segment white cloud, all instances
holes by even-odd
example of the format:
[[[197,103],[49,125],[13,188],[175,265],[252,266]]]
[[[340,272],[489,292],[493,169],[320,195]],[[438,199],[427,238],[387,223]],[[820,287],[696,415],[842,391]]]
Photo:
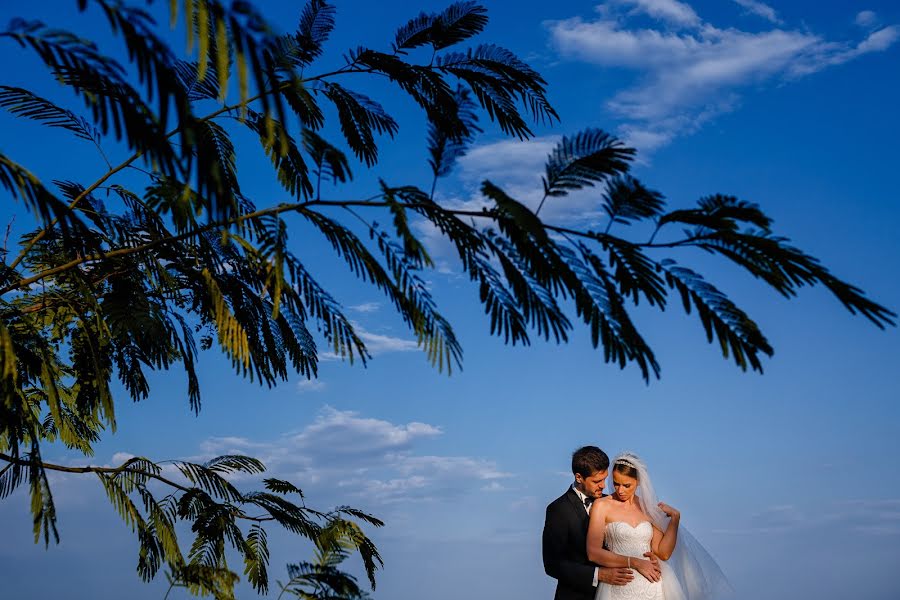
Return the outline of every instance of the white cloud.
[[[732,28],[721,28],[703,21],[691,30],[670,30],[672,15],[656,17],[665,23],[658,27],[630,27],[628,21],[610,16],[608,7],[621,5],[620,0],[602,5],[597,19],[587,20],[578,17],[546,23],[553,44],[561,56],[601,66],[626,69],[638,75],[635,84],[613,96],[607,103],[607,108],[622,121],[620,134],[646,152],[661,147],[680,135],[689,134],[717,115],[734,110],[739,104],[740,92],[750,86],[796,79],[835,65],[848,62],[866,54],[888,50],[900,37],[900,30],[894,26],[881,28],[856,43],[830,40],[809,31],[776,27],[767,31],[750,32]],[[768,6],[754,0],[734,0],[749,10],[773,20],[778,17]]]
[[[249,453],[261,459],[268,467],[268,475],[290,479],[304,488],[314,487],[318,496],[333,491],[342,498],[364,498],[371,503],[384,504],[415,500],[445,498],[489,488],[496,490],[501,480],[510,476],[490,461],[467,456],[443,456],[424,454],[417,451],[418,445],[443,434],[442,428],[434,425],[415,421],[403,424],[362,416],[355,412],[325,407],[311,423],[299,431],[268,441],[255,441],[238,437],[210,438],[201,445],[202,452],[207,456],[230,453]]]
[[[394,352],[405,352],[416,351],[419,347],[415,340],[374,333],[356,325],[356,331],[358,335],[364,343],[367,349],[372,356]]]
[[[475,145],[459,161],[459,176],[468,195],[438,198],[442,206],[457,210],[477,212],[494,204],[482,195],[480,189],[483,181],[488,180],[502,189],[507,195],[536,212],[543,199],[542,177],[545,173],[545,162],[560,140],[562,136],[544,136],[522,141],[505,139],[499,141]],[[541,207],[540,217],[548,222],[560,225],[592,227],[604,221],[605,214],[601,207],[603,186],[572,192],[564,197],[548,198]],[[454,247],[431,222],[420,220],[414,224],[417,234],[437,263],[439,272],[454,273],[448,265],[457,259],[458,254]],[[471,217],[462,217],[472,220],[476,227],[492,225],[488,220]],[[636,141],[623,134],[623,140],[646,142],[647,136]]]
[[[497,481],[491,481],[490,483],[482,487],[480,491],[489,492],[498,492],[505,491],[508,489]]]
[[[896,26],[890,26],[878,30],[872,33],[856,47],[856,53],[852,53],[852,57],[871,52],[879,52],[887,50],[897,41],[900,36],[900,29]]]
[[[877,14],[873,11],[869,10],[863,10],[857,14],[854,21],[856,25],[865,28],[875,26],[878,22]]]
[[[135,457],[135,455],[129,453],[123,452],[117,452],[113,454],[111,461],[112,464],[107,466],[119,466],[129,460]]]
[[[546,157],[551,153],[559,140],[559,136],[545,136],[523,141],[505,139],[497,142],[473,146],[466,155],[459,159],[459,168],[464,179],[477,182],[486,179],[496,182],[530,179],[536,190],[541,188],[540,178]]]
[[[297,383],[296,390],[298,394],[321,392],[327,387],[325,382],[317,379],[311,379],[309,380],[302,380]]]
[[[356,333],[363,342],[370,355],[374,357],[380,355],[395,352],[409,352],[419,350],[416,340],[372,332],[359,323],[354,321],[350,321]],[[347,359],[332,351],[319,352],[318,360],[328,362]]]
[[[756,0],[734,0],[734,2],[741,6],[749,13],[763,18],[773,23],[778,24],[782,23],[773,7]]]
[[[349,310],[356,312],[365,313],[370,313],[375,312],[379,310],[382,304],[375,302],[369,302],[360,304],[351,306],[350,305]]]
[[[492,461],[472,456],[440,454],[427,450],[426,445],[445,434],[440,426],[418,421],[398,422],[365,416],[357,412],[340,410],[326,406],[312,419],[298,430],[260,439],[241,436],[224,436],[208,438],[201,442],[193,456],[169,457],[176,459],[202,463],[216,456],[228,454],[251,455],[262,461],[268,469],[262,476],[242,473],[230,474],[226,477],[240,488],[258,489],[263,476],[289,480],[314,497],[318,509],[336,504],[350,504],[368,509],[378,508],[381,515],[385,505],[397,505],[401,512],[407,511],[407,502],[452,500],[471,494],[508,491],[501,483],[511,476]],[[66,506],[89,503],[96,479],[75,474],[52,472],[53,486],[58,486]],[[172,463],[162,464],[164,476],[185,484],[185,478]],[[121,451],[113,454],[107,466],[116,466],[133,457],[132,453]]]
[[[424,473],[432,473],[441,476],[452,473],[463,474],[474,479],[492,482],[508,476],[499,470],[492,462],[466,457],[422,456],[415,457],[406,457],[398,467],[401,473],[407,474]]]
[[[481,182],[486,179],[502,188],[506,194],[533,210],[537,210],[543,198],[542,176],[545,172],[545,163],[549,155],[560,141],[560,136],[546,136],[524,141],[506,140],[474,146],[460,161],[460,176],[469,186],[471,193],[470,199],[455,202],[454,206],[469,210],[478,210],[482,207],[492,205],[489,201],[483,198],[478,190]],[[549,198],[541,209],[540,215],[543,219],[559,224],[595,224],[605,217],[598,205],[602,190],[589,188],[558,198]]]
[[[690,5],[674,0],[613,0],[604,6],[622,6],[631,8],[630,14],[645,14],[656,19],[680,26],[697,26],[702,21]]]
[[[434,437],[441,434],[441,429],[421,422],[412,422],[405,425],[396,425],[384,420],[360,417],[357,413],[349,411],[340,411],[327,406],[314,421],[301,432],[290,437],[290,443],[295,449],[317,452],[326,447],[328,453],[345,455],[364,454],[376,452],[396,452],[408,449],[416,439]]]

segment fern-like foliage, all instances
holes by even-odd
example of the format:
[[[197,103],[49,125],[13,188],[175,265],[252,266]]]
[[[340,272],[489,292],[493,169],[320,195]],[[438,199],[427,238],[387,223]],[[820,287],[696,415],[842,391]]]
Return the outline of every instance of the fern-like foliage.
[[[427,14],[423,12],[398,29],[395,36],[394,46],[395,50],[406,50],[429,44],[435,50],[440,50],[463,41],[481,32],[488,22],[487,9],[475,2],[467,1],[454,3],[439,13]]]
[[[455,114],[452,120],[460,123],[461,127],[457,133],[442,126],[442,121],[429,120],[428,137],[429,164],[436,180],[449,174],[458,159],[464,156],[475,136],[483,131],[478,125],[478,118],[475,104],[468,89],[459,86],[454,94],[455,108]]]
[[[315,165],[313,173],[316,178],[316,196],[321,197],[321,185],[323,178],[335,184],[346,183],[352,179],[352,171],[346,155],[339,149],[310,129],[304,129],[302,133],[302,142],[303,148],[312,160]]]
[[[625,173],[629,168],[629,161],[634,157],[634,150],[625,146],[622,142],[599,129],[587,129],[572,137],[564,136],[547,159],[546,170],[543,180],[545,196],[552,197],[565,196],[571,191],[593,186],[604,181],[613,176]]]
[[[538,122],[548,122],[559,117],[546,98],[545,81],[538,73],[507,49],[491,44],[483,44],[466,52],[449,52],[438,57],[435,61],[436,66],[442,71],[455,76],[463,81],[471,88],[477,99],[492,120],[496,120],[503,132],[521,138],[530,137],[531,131],[517,108],[516,99],[520,98],[528,110]]]
[[[615,223],[628,225],[633,221],[652,218],[660,215],[665,204],[662,194],[646,187],[634,177],[624,174],[609,181],[603,197],[603,207],[608,216],[610,226]]]
[[[45,99],[40,97],[25,89],[7,86],[0,86],[0,108],[4,108],[15,115],[39,121],[50,127],[58,127],[70,131],[78,138],[98,143],[100,135],[87,119],[77,116],[74,112],[60,107]]]
[[[97,13],[109,31],[110,56],[79,34],[18,18],[0,32],[0,43],[16,52],[35,54],[63,91],[85,107],[82,116],[52,92],[0,85],[0,107],[40,128],[50,127],[94,143],[108,169],[85,180],[40,180],[37,169],[16,162],[14,147],[0,154],[0,192],[24,205],[34,222],[0,256],[0,499],[28,486],[35,540],[57,540],[57,516],[49,472],[94,473],[112,506],[138,541],[137,574],[147,582],[165,570],[170,583],[196,595],[232,598],[239,576],[225,559],[238,555],[247,580],[262,594],[269,590],[269,530],[276,525],[313,543],[313,559],[292,565],[282,592],[304,598],[366,598],[366,591],[341,566],[352,554],[361,557],[371,588],[382,558],[362,527],[381,527],[379,519],[346,506],[327,513],[309,508],[300,487],[277,477],[264,478],[256,491],[243,484],[265,469],[255,458],[227,455],[204,462],[173,460],[168,465],[137,456],[116,467],[73,467],[45,462],[42,450],[57,443],[86,456],[115,427],[118,402],[151,398],[154,371],[182,371],[186,409],[201,410],[200,353],[216,350],[229,360],[237,376],[271,387],[296,376],[313,379],[323,351],[366,365],[372,357],[334,290],[320,283],[313,237],[320,235],[353,277],[383,294],[432,365],[448,372],[462,367],[463,348],[427,281],[439,261],[428,241],[441,235],[455,251],[457,268],[477,290],[490,332],[510,344],[529,345],[534,337],[562,344],[583,329],[607,363],[636,367],[646,381],[662,370],[632,306],[669,307],[673,292],[686,312],[697,314],[707,337],[742,369],[759,370],[773,350],[752,319],[714,283],[668,256],[669,250],[699,249],[730,261],[789,299],[805,286],[822,285],[850,310],[885,328],[897,317],[774,231],[774,223],[756,204],[718,193],[666,213],[664,197],[627,173],[635,152],[601,129],[591,129],[563,137],[548,158],[543,178],[543,200],[579,190],[608,213],[607,231],[545,221],[531,204],[487,180],[480,187],[484,208],[447,203],[435,197],[435,182],[449,173],[483,130],[495,125],[510,137],[529,138],[530,124],[556,121],[543,77],[512,52],[486,41],[459,48],[486,29],[487,10],[474,2],[456,2],[439,12],[417,15],[400,27],[390,48],[355,47],[319,68],[335,23],[336,7],[324,0],[307,1],[294,34],[280,35],[252,3],[214,0],[169,1],[169,23],[186,31],[188,54],[176,51],[156,21],[153,3],[140,8],[115,0],[76,0],[79,10]],[[399,134],[400,124],[374,96],[395,92],[423,117],[425,158],[420,170],[404,155],[404,181],[389,183],[372,172],[387,142]],[[246,170],[254,144],[257,159],[267,160],[284,195],[262,193]],[[656,226],[649,240],[635,233],[636,226]]]
[[[342,131],[348,143],[356,156],[370,166],[374,165],[377,161],[377,146],[375,142],[375,134],[387,134],[393,138],[399,128],[395,120],[386,113],[382,106],[367,96],[346,89],[339,84],[328,83],[324,93],[326,97],[332,101],[338,113]]]
[[[290,578],[287,583],[281,585],[281,592],[300,598],[320,600],[332,599],[351,600],[363,600],[370,597],[360,586],[356,578],[340,570],[340,566],[350,555],[354,549],[359,551],[364,557],[367,572],[371,573],[375,564],[381,564],[381,557],[371,548],[366,551],[359,549],[366,544],[361,542],[358,526],[340,517],[347,510],[336,510],[316,541],[316,550],[313,560],[288,565],[287,570]],[[365,514],[354,511],[356,518],[362,518]],[[373,520],[372,524],[379,524],[378,520]],[[369,580],[373,587],[375,581]]]
[[[764,214],[758,205],[740,200],[733,196],[717,195],[700,198],[697,209],[684,209],[673,211],[661,216],[659,220],[660,225],[671,223],[677,223],[696,226],[717,231],[734,231],[739,229],[741,223],[754,226],[768,232],[772,222],[771,218]]]
[[[764,281],[774,290],[788,298],[795,296],[800,287],[811,285],[823,285],[852,313],[859,313],[881,329],[892,324],[895,314],[862,295],[860,289],[835,277],[815,258],[792,246],[787,238],[771,233],[772,220],[755,204],[740,200],[731,196],[715,195],[699,199],[698,208],[673,211],[660,218],[660,224],[677,223],[696,226],[690,231],[689,243],[726,258],[740,266],[752,275]],[[750,226],[741,231],[742,226]]]
[[[735,363],[744,370],[749,366],[758,371],[762,371],[759,353],[771,355],[773,350],[754,322],[719,290],[696,273],[667,259],[661,263],[661,268],[665,274],[667,284],[678,292],[681,297],[685,312],[690,312],[693,305],[702,324],[709,342],[718,341],[724,357],[731,355]]]
[[[334,6],[320,0],[312,0],[305,4],[302,10],[299,25],[295,35],[287,36],[281,40],[284,45],[284,56],[299,66],[306,66],[321,55],[323,47],[334,27],[336,10]]]

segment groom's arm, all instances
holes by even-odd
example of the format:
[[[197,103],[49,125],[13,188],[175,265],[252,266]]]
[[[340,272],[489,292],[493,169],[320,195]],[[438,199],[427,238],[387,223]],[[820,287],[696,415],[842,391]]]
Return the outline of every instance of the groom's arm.
[[[571,588],[580,589],[590,589],[595,581],[595,566],[566,559],[567,525],[564,514],[555,506],[551,504],[547,509],[542,539],[542,550],[544,567],[547,574]]]
[[[629,572],[633,568],[650,581],[658,581],[660,574],[658,562],[655,556],[651,555],[646,559],[620,555],[609,550],[604,547],[608,505],[596,501],[590,511],[590,522],[587,537],[587,544],[586,551],[588,559],[593,563],[607,567],[618,569],[625,567]]]

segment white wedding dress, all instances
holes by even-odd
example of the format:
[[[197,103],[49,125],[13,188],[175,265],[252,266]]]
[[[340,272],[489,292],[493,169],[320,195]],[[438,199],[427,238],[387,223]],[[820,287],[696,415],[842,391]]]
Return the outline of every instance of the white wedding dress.
[[[651,582],[635,571],[634,578],[630,583],[621,586],[617,585],[599,584],[594,600],[684,600],[684,595],[679,582],[673,570],[665,562],[659,561],[663,576],[659,582]],[[620,555],[644,559],[644,553],[650,552],[653,528],[649,521],[644,521],[633,527],[629,523],[618,521],[606,524],[605,541],[611,551]]]
[[[635,570],[633,580],[622,587],[599,583],[594,600],[720,600],[730,596],[731,589],[724,575],[716,562],[703,547],[682,525],[678,531],[676,546],[668,561],[660,561],[661,580],[653,584]],[[652,483],[644,462],[632,452],[626,452],[617,456],[613,464],[623,464],[636,470],[640,495],[636,495],[641,512],[649,518],[634,527],[624,522],[607,522],[604,537],[607,547],[616,554],[640,558],[651,549],[654,525],[661,531],[666,531],[669,525],[669,517],[660,509]]]

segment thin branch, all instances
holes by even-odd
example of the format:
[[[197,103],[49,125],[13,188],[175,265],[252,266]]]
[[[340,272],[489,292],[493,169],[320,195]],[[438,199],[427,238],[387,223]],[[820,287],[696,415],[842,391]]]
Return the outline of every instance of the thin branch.
[[[495,213],[487,209],[479,210],[471,210],[451,209],[432,204],[409,202],[411,203],[396,203],[392,205],[410,209],[425,208],[432,210],[438,209],[445,214],[457,216],[465,216],[496,219]],[[355,206],[379,208],[390,207],[390,203],[365,200],[317,200],[304,203],[304,207],[315,205],[343,207]],[[673,242],[659,243],[647,242],[643,243],[631,242],[635,247],[644,248],[669,248],[682,247],[712,237],[712,234],[691,236]],[[601,240],[605,237],[614,238],[608,234],[589,231],[583,231],[550,224],[542,223],[545,229],[558,233],[567,234],[594,240]]]
[[[118,249],[100,254],[80,257],[32,276],[0,289],[0,296],[14,290],[20,289],[51,276],[66,272],[82,264],[144,252],[174,242],[190,238],[215,229],[226,227],[263,216],[272,215],[314,206],[331,206],[345,208],[353,206],[381,208],[392,206],[386,202],[378,202],[367,200],[315,200],[283,204],[249,213],[230,219],[213,223],[178,235],[162,238],[140,246]],[[475,217],[496,220],[496,214],[489,210],[460,210],[450,209],[431,204],[410,202],[398,204],[404,208],[438,210],[450,215]],[[635,243],[635,247],[648,248],[668,248],[681,247],[708,238],[708,234],[666,243]],[[559,233],[564,233],[590,239],[598,240],[607,235],[588,231],[581,231],[548,224],[544,224],[545,229]]]
[[[15,221],[16,216],[14,213],[10,221],[7,225],[3,244],[1,260],[5,262],[6,257],[8,253],[8,243],[11,232],[12,227]]]
[[[119,165],[109,170],[101,177],[72,200],[67,209],[71,211],[85,198],[113,175],[126,168],[143,155],[143,151],[138,151]],[[267,95],[278,92],[292,85],[292,82],[285,82],[269,90],[266,90],[242,102],[225,106],[200,119],[199,122],[205,122],[213,119],[224,113],[237,109],[245,105],[258,100]],[[13,269],[18,266],[28,253],[59,221],[61,217],[56,217],[30,240],[8,268]],[[356,72],[371,72],[371,70],[353,69],[342,69],[303,80],[299,83],[318,80],[332,75]],[[166,139],[171,138],[181,131],[182,127],[177,127],[165,135]]]
[[[56,471],[70,473],[95,473],[108,474],[131,473],[148,477],[185,492],[191,491],[191,489],[169,479],[155,473],[132,468],[129,468],[124,464],[118,467],[101,467],[89,466],[75,467],[53,464],[42,461],[38,461],[41,467],[46,470]],[[22,466],[32,466],[36,461],[19,459],[0,453],[0,459],[4,460],[12,464],[18,464]]]
[[[535,216],[538,216],[549,194],[545,193],[540,202],[535,212]]]
[[[152,472],[129,467],[124,464],[118,467],[101,467],[89,466],[73,467],[38,461],[42,469],[61,472],[82,474],[86,473],[113,474],[129,473],[144,476],[150,479],[154,479],[164,484],[186,493],[193,489]],[[0,475],[16,464],[26,467],[32,465],[34,461],[19,459],[0,452],[0,460],[4,460],[9,463],[0,473]],[[234,514],[239,519],[256,522],[266,522],[275,520],[273,516],[255,517],[247,515],[238,509]]]
[[[190,238],[221,227],[227,227],[244,221],[262,216],[278,214],[292,210],[296,210],[308,203],[292,203],[260,210],[227,220],[213,223],[181,234],[158,239],[144,245],[127,248],[122,248],[100,254],[80,257],[58,266],[41,272],[31,277],[25,278],[15,283],[0,289],[0,296],[14,290],[24,288],[36,282],[51,276],[66,272],[84,263],[94,262],[110,258],[125,256],[153,249],[166,244]]]
[[[199,122],[205,122],[213,119],[227,112],[240,108],[271,94],[279,92],[294,85],[294,81],[285,81],[271,89],[265,90],[243,101],[230,105],[226,105],[219,109],[200,119]],[[112,176],[127,167],[143,155],[143,151],[138,151],[116,167],[110,169],[93,184],[84,190],[72,200],[67,209],[71,211],[86,197]],[[356,73],[372,73],[383,75],[370,68],[361,69],[354,67],[355,63],[351,63],[339,69],[303,79],[297,80],[301,85],[310,82],[323,80],[328,77],[336,75]],[[56,217],[29,241],[10,265],[9,269],[15,269],[36,244],[59,222],[60,217]],[[182,130],[180,125],[165,135],[166,139],[171,138]],[[431,64],[425,68],[434,68]],[[104,160],[109,163],[104,154]]]

